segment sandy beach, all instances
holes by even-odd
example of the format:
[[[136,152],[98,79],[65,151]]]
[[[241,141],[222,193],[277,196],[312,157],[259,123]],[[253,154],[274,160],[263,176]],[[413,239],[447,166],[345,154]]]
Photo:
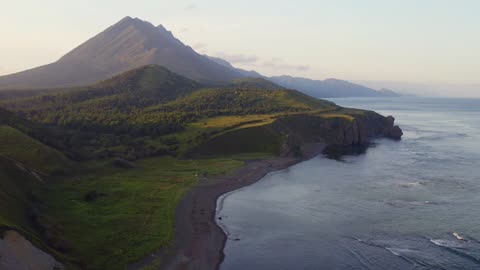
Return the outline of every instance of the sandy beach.
[[[283,157],[275,157],[263,160],[251,161],[232,173],[211,179],[200,180],[198,185],[191,190],[182,200],[176,208],[176,220],[174,241],[171,248],[164,249],[152,254],[138,263],[131,265],[128,269],[141,269],[142,267],[155,265],[155,261],[161,261],[160,269],[177,270],[207,270],[218,269],[224,257],[223,250],[227,237],[223,231],[217,224],[215,219],[217,199],[224,194],[256,182],[270,172],[284,169],[298,163],[312,158],[321,153],[326,146],[323,144],[308,144],[303,147],[303,158]]]

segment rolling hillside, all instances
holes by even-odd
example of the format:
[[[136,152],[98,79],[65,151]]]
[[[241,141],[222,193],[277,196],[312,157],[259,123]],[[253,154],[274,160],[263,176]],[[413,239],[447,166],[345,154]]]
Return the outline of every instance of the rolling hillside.
[[[192,123],[215,116],[260,115],[295,113],[337,109],[336,105],[330,102],[316,99],[293,90],[287,90],[261,78],[243,78],[223,87],[206,88],[191,80],[158,66],[150,65],[122,73],[112,78],[90,86],[53,90],[47,93],[41,92],[35,96],[6,100],[0,104],[35,123],[56,129],[56,136],[62,138],[56,146],[76,159],[111,156],[117,155],[130,159],[160,154],[179,154],[179,149],[187,149],[183,144],[165,142],[162,137],[187,130]]]

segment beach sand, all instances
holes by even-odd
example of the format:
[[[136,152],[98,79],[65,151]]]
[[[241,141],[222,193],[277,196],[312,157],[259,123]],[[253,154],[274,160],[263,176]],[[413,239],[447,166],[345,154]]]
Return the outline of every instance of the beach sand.
[[[303,147],[303,158],[285,157],[275,157],[267,159],[247,162],[244,166],[229,174],[214,178],[201,180],[181,201],[177,207],[176,212],[175,234],[172,247],[161,250],[153,254],[128,268],[132,270],[139,269],[146,266],[153,266],[158,262],[162,263],[159,269],[178,270],[207,270],[218,269],[224,257],[223,249],[228,238],[223,231],[217,224],[215,220],[217,199],[224,194],[256,182],[270,172],[284,169],[303,161],[313,158],[322,152],[325,147],[325,144],[308,144]]]

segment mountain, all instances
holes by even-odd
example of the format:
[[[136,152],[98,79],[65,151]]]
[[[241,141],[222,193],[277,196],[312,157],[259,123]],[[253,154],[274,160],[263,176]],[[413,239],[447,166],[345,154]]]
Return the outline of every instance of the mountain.
[[[323,81],[297,77],[287,76],[276,76],[268,78],[254,71],[247,71],[236,68],[227,61],[221,58],[209,56],[208,57],[215,62],[238,72],[247,77],[252,82],[251,78],[263,78],[283,87],[291,89],[295,89],[317,98],[327,98],[350,97],[395,97],[400,95],[389,89],[382,89],[378,91],[361,85],[342,80],[332,79],[327,79]],[[241,81],[242,79],[236,80]]]
[[[333,79],[319,80],[315,80],[304,78],[288,76],[276,76],[268,78],[268,79],[277,84],[290,89],[296,89],[314,97],[321,98],[357,97],[389,97],[397,96],[399,95],[392,91],[378,91],[367,87],[342,80]]]
[[[163,66],[173,72],[204,84],[214,85],[227,84],[233,80],[241,78],[252,77],[260,78],[264,76],[254,71],[248,71],[236,68],[227,61],[221,58],[198,54],[190,47],[184,44],[169,31],[161,25],[156,27],[150,23],[136,18],[126,17],[94,37],[88,40],[53,63],[17,73],[4,76],[0,76],[0,89],[16,90],[21,89],[40,89],[16,93],[9,91],[0,93],[0,98],[23,95],[28,96],[40,90],[44,93],[49,93],[52,88],[61,88],[90,85],[125,71],[151,64]],[[356,97],[397,96],[393,91],[378,91],[345,81],[330,79],[323,81],[317,81],[304,78],[286,76],[270,77],[269,80],[283,87],[299,90],[315,97]]]
[[[0,89],[15,89],[61,87],[81,86],[91,84],[131,69],[150,64],[155,64],[163,66],[174,72],[200,82],[211,83],[226,82],[246,76],[243,71],[222,65],[203,55],[196,53],[191,47],[187,46],[180,41],[170,32],[161,25],[156,27],[150,23],[136,18],[126,17],[117,23],[74,49],[53,63],[17,73],[0,77]]]

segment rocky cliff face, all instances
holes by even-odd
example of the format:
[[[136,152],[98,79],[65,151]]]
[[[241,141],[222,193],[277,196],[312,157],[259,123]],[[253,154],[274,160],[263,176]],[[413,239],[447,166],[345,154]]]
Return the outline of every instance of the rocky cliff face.
[[[328,118],[310,115],[296,115],[284,117],[276,121],[273,125],[280,133],[285,134],[289,137],[287,144],[319,143],[318,142],[334,145],[366,145],[371,139],[379,137],[385,137],[398,140],[402,137],[403,133],[399,126],[394,125],[394,118],[391,116],[385,117],[373,112],[366,112],[357,115],[352,119],[345,117],[336,117]]]
[[[360,113],[343,117],[326,117],[310,114],[300,114],[280,117],[271,124],[235,130],[209,140],[190,150],[187,155],[229,155],[250,152],[255,153],[259,152],[277,154],[284,156],[295,156],[299,154],[303,145],[313,143],[322,143],[333,146],[366,146],[375,137],[386,137],[394,139],[400,139],[402,135],[401,129],[394,125],[394,118],[382,116],[374,112],[358,111]]]

